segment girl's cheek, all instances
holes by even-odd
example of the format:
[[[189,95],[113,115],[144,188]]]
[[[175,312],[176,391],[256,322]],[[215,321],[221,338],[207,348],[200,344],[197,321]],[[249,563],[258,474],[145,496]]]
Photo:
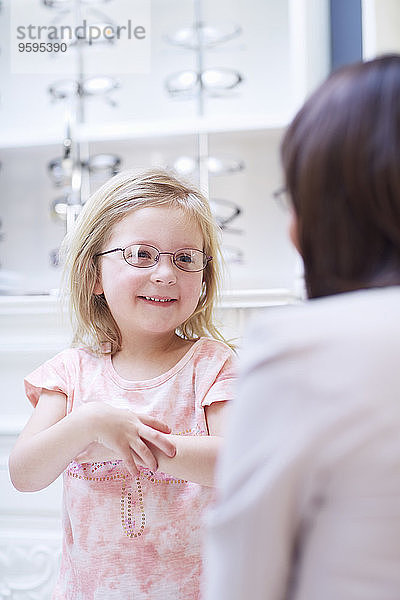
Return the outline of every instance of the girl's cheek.
[[[203,286],[203,278],[202,278],[198,281],[198,285],[195,288],[195,290],[193,294],[193,297],[196,303],[196,306],[202,294]]]

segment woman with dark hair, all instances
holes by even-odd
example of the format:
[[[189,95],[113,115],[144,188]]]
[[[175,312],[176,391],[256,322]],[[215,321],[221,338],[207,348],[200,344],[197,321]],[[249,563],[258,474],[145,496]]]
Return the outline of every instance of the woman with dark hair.
[[[400,56],[390,55],[365,63],[357,63],[334,73],[314,94],[295,117],[284,138],[282,146],[282,159],[287,188],[294,210],[297,245],[303,258],[308,296],[312,298],[358,289],[400,284]]]
[[[314,299],[301,305],[271,310],[248,334],[242,356],[242,373],[219,471],[220,491],[218,500],[209,516],[205,600],[400,600],[400,240],[400,56],[390,55],[342,68],[329,77],[306,102],[286,131],[281,150],[286,187],[292,206],[290,237],[303,257],[308,297]]]

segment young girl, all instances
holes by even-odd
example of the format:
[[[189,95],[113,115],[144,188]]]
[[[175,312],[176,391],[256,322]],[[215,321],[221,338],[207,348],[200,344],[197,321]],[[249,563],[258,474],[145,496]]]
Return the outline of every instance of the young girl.
[[[203,510],[212,497],[214,465],[220,445],[226,401],[231,400],[234,375],[233,353],[211,322],[219,280],[217,230],[205,198],[196,190],[163,171],[151,171],[139,176],[126,172],[114,177],[93,195],[83,209],[73,233],[66,242],[66,263],[70,301],[75,317],[75,346],[58,354],[27,377],[24,385],[35,411],[20,436],[10,458],[10,475],[17,490],[34,492],[47,486],[63,473],[63,544],[61,569],[53,598],[67,600],[116,599],[187,600],[199,597]]]

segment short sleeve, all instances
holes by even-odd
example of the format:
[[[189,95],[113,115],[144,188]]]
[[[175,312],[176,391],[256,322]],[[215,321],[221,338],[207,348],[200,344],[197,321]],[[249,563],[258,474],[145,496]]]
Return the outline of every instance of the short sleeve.
[[[71,388],[70,355],[68,350],[60,353],[44,363],[39,367],[24,378],[25,392],[31,404],[35,407],[43,390],[54,391],[64,393],[68,398]]]
[[[221,364],[217,366],[221,367],[217,371],[201,402],[201,407],[210,406],[213,402],[229,401],[233,399],[235,391],[235,387],[237,376],[237,371],[236,358],[232,351],[228,348],[227,348]]]

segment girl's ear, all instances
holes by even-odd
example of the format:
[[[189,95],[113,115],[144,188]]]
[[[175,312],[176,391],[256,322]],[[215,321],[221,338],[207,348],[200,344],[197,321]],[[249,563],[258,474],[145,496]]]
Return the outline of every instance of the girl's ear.
[[[94,287],[93,292],[94,295],[101,295],[103,292],[103,288],[101,283],[100,278],[98,278]]]

